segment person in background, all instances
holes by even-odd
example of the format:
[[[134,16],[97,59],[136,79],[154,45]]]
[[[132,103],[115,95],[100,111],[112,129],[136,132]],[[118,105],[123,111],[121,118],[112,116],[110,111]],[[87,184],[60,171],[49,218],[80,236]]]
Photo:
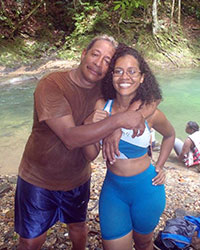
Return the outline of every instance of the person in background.
[[[107,162],[107,173],[102,187],[99,204],[99,210],[100,224],[103,241],[103,246],[105,250],[122,250],[120,249],[132,250],[133,239],[135,250],[153,250],[153,232],[165,207],[165,195],[164,184],[165,176],[163,167],[174,145],[175,132],[172,126],[165,116],[157,107],[162,98],[160,88],[148,65],[138,51],[121,43],[112,59],[108,72],[102,82],[102,89],[103,99],[98,100],[95,107],[96,113],[93,118],[85,120],[85,124],[89,124],[98,122],[109,115],[111,117],[117,114],[125,112],[130,109],[137,110],[145,117],[145,131],[141,136],[133,138],[133,134],[131,130],[123,128],[118,130],[119,136],[119,154],[115,156],[116,160],[112,162]],[[155,166],[152,165],[148,152],[148,147],[150,144],[150,128],[153,128],[163,136],[160,153]],[[99,153],[101,143],[97,143],[92,145],[84,146],[85,157],[92,162]]]
[[[144,119],[140,113],[135,111],[129,110],[123,113],[114,115],[96,123],[88,125],[83,125],[83,121],[93,112],[95,103],[101,95],[101,80],[104,78],[117,45],[113,38],[103,35],[93,39],[86,49],[82,52],[80,65],[77,68],[62,72],[54,72],[41,79],[38,84],[34,93],[34,118],[32,131],[25,148],[19,168],[15,199],[15,231],[20,235],[18,249],[23,250],[36,250],[41,248],[46,238],[47,230],[51,227],[58,221],[68,224],[69,236],[72,242],[72,250],[81,250],[85,249],[87,237],[87,227],[85,221],[90,189],[90,179],[91,171],[89,162],[85,157],[83,153],[82,147],[100,140],[111,134],[117,129],[124,127],[128,129],[133,129],[133,134],[138,135],[142,134],[144,130]]]
[[[152,127],[150,130],[151,135],[150,144],[148,150],[148,154],[151,158],[153,161],[153,152],[152,154],[153,149],[156,145],[155,135],[155,131]]]
[[[200,164],[200,135],[199,126],[196,122],[192,121],[190,121],[186,124],[186,128],[185,130],[188,135],[189,133],[189,135],[185,140],[184,142],[182,141],[178,138],[175,139],[174,149],[177,155],[179,160],[184,163],[187,167],[198,165]]]
[[[150,131],[151,133],[151,144],[152,150],[156,145],[156,140],[155,135],[155,131],[152,127]]]

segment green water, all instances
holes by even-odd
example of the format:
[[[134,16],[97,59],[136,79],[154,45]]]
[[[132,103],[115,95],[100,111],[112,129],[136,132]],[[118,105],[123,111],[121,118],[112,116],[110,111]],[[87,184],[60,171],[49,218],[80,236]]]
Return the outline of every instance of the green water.
[[[195,70],[191,70],[171,71],[167,73],[163,72],[157,73],[157,78],[161,86],[163,94],[163,102],[158,107],[163,111],[174,127],[176,132],[176,136],[184,140],[187,135],[185,132],[185,126],[188,121],[196,121],[200,126],[200,68]],[[158,141],[160,138],[158,135]]]
[[[10,174],[17,173],[18,167],[25,144],[31,130],[33,111],[33,92],[37,83],[29,82],[25,84],[15,85],[0,85],[0,173]],[[175,128],[177,136],[183,139],[186,137],[185,130],[185,124],[190,120],[197,121],[200,125],[200,70],[194,69],[196,70],[188,70],[164,72],[157,72],[156,75],[162,89],[164,98],[163,102],[158,106],[165,114]],[[160,141],[160,136],[156,133],[156,139]]]
[[[33,105],[33,92],[35,88],[36,83],[25,83],[27,84],[13,85],[0,85],[0,173],[10,174],[17,173],[17,171],[20,160],[26,141],[31,130],[33,113],[32,109]]]

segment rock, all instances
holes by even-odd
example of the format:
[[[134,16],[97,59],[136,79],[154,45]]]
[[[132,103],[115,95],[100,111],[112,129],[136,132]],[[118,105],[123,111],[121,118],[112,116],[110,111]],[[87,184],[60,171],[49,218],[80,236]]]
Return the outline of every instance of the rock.
[[[2,197],[5,193],[10,191],[12,189],[10,185],[7,183],[3,183],[5,184],[0,185],[0,197]]]
[[[10,176],[8,179],[9,183],[14,184],[18,183],[17,182],[17,176]]]

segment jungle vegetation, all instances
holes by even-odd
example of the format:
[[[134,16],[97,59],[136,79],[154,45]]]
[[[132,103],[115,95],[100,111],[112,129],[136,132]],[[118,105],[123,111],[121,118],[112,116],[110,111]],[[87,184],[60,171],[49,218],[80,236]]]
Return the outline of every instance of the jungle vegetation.
[[[199,0],[101,0],[31,0],[0,0],[0,65],[11,67],[18,67],[22,64],[28,64],[51,58],[71,59],[75,59],[79,58],[81,51],[91,38],[98,34],[102,34],[106,33],[115,37],[118,41],[127,43],[141,51],[149,61],[157,65],[165,64],[177,67],[199,66],[200,60],[200,7]]]

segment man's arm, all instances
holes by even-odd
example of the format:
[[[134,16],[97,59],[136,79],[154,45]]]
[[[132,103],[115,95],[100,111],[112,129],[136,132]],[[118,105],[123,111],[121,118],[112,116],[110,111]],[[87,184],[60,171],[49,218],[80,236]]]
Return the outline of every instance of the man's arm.
[[[98,100],[95,106],[95,111],[86,118],[84,122],[84,125],[95,123],[104,119],[108,117],[110,117],[109,116],[108,112],[101,109],[98,109],[98,106],[99,102],[102,102],[102,100]],[[98,155],[100,151],[100,142],[98,142],[96,143],[84,146],[82,149],[87,160],[89,161],[93,161]],[[105,104],[104,102],[103,107]]]
[[[123,127],[128,129],[132,129],[135,135],[138,133],[138,129],[142,133],[145,127],[144,124],[144,119],[139,112],[131,111],[130,110],[125,112],[116,114],[109,117],[101,121],[92,124],[77,126],[75,126],[74,120],[72,116],[68,115],[62,117],[50,119],[46,120],[47,125],[52,129],[54,133],[58,136],[69,150],[98,142],[99,141],[110,134],[117,129]]]

